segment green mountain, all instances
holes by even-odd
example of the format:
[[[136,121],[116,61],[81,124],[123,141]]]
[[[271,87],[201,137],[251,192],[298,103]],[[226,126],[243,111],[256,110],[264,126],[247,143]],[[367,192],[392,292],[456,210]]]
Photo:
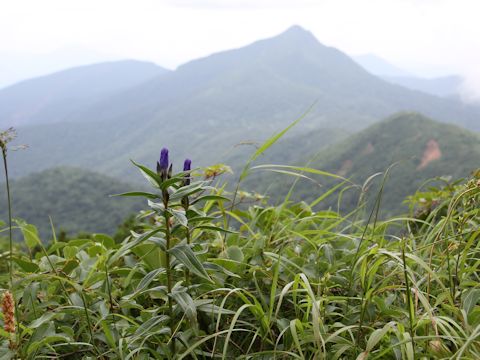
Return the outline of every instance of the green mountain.
[[[13,207],[13,216],[24,220],[37,226],[43,238],[51,238],[50,215],[57,231],[64,230],[71,234],[79,232],[92,232],[112,234],[125,218],[139,210],[142,204],[138,200],[108,196],[110,195],[132,190],[129,185],[116,179],[99,174],[94,172],[76,168],[63,167],[50,169],[39,173],[35,173],[21,179],[12,181],[11,188]],[[1,183],[0,188],[0,219],[5,221],[8,217],[5,184]]]
[[[408,209],[402,203],[406,196],[413,194],[427,180],[438,177],[451,177],[455,179],[468,176],[471,172],[480,167],[480,137],[476,134],[452,125],[448,125],[436,122],[417,113],[399,113],[325,149],[308,166],[337,174],[349,179],[360,186],[372,175],[379,172],[385,172],[388,167],[396,163],[387,179],[382,199],[383,214],[398,213]],[[296,196],[307,201],[312,201],[339,181],[325,177],[316,179],[323,187],[319,187],[308,181],[300,181],[297,185]],[[260,189],[268,189],[268,194],[274,197],[285,193],[285,181],[294,181],[284,175],[264,175],[257,175],[248,185],[261,184]],[[356,207],[361,189],[357,187],[343,193],[342,208],[347,211]],[[375,199],[383,176],[378,176],[369,185],[367,195],[370,200]],[[304,165],[307,159],[299,153],[294,165]],[[325,205],[332,206],[337,204],[326,201]]]
[[[149,80],[168,71],[152,63],[130,60],[124,60],[77,67],[40,77],[27,80],[0,90],[0,117],[4,123],[14,126],[38,124],[43,123],[53,123],[61,121],[69,121],[76,112],[126,89]]]
[[[273,38],[259,41],[242,48],[216,54],[187,63],[175,70],[78,111],[67,122],[19,128],[20,141],[29,145],[32,151],[12,154],[12,176],[19,176],[56,165],[72,165],[86,167],[109,174],[125,176],[131,173],[128,158],[153,165],[160,147],[168,145],[179,164],[186,157],[191,157],[196,165],[207,165],[217,162],[225,162],[232,152],[246,152],[245,147],[235,147],[241,141],[261,141],[293,121],[316,101],[315,105],[304,120],[293,130],[292,135],[325,128],[338,129],[350,132],[363,128],[383,117],[400,110],[417,110],[442,121],[451,122],[478,129],[480,114],[478,109],[390,84],[370,74],[339,50],[320,44],[312,34],[299,27],[294,27]]]

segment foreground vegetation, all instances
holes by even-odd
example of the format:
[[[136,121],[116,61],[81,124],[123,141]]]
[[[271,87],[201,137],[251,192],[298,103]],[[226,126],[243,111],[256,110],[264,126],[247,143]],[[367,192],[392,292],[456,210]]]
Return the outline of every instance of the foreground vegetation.
[[[22,233],[25,246],[1,252],[0,271],[4,306],[0,318],[0,359],[30,359],[55,358],[78,359],[200,359],[209,358],[242,359],[423,359],[435,358],[480,359],[479,211],[480,177],[414,195],[409,199],[411,215],[379,221],[377,214],[382,202],[382,192],[378,192],[373,210],[364,217],[365,199],[361,200],[357,209],[349,214],[314,210],[340,187],[324,191],[311,203],[291,203],[288,195],[282,203],[274,206],[258,195],[237,191],[228,194],[218,179],[223,169],[215,166],[204,172],[190,170],[190,162],[185,160],[184,171],[174,174],[165,148],[155,170],[135,164],[153,187],[151,192],[135,192],[122,195],[145,198],[148,208],[140,212],[132,226],[133,231],[120,243],[105,235],[95,234],[89,237],[43,244],[34,226],[17,220],[14,228]],[[314,168],[288,169],[288,173],[322,173]],[[239,187],[251,170],[249,161],[240,176]],[[263,151],[268,142],[253,155],[252,162]],[[349,188],[350,184],[345,178],[341,185]],[[1,234],[9,233],[6,224]]]

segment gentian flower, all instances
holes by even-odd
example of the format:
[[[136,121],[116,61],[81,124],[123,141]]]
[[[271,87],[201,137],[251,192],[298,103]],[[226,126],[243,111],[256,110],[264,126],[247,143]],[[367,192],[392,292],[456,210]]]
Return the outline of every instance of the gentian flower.
[[[185,159],[184,164],[183,171],[186,172],[191,170],[191,160],[189,159]],[[189,185],[190,183],[190,174],[186,174],[185,176],[184,185]]]
[[[160,158],[158,162],[157,163],[157,173],[161,176],[163,181],[164,180],[168,178],[167,177],[169,169],[169,159],[168,154],[169,152],[167,148],[163,148],[161,151]]]

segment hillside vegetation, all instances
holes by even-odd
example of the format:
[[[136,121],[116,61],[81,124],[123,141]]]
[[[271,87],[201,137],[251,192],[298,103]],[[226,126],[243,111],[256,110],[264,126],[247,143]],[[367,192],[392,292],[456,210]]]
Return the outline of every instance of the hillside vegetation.
[[[402,205],[403,200],[409,195],[422,188],[427,189],[434,184],[438,185],[444,182],[434,178],[455,179],[467,177],[476,169],[480,167],[480,137],[475,134],[455,126],[438,123],[418,113],[399,113],[319,152],[316,157],[304,158],[302,152],[297,152],[297,159],[289,163],[298,166],[304,166],[309,159],[308,167],[333,173],[348,179],[356,185],[342,193],[340,205],[343,211],[351,211],[357,207],[360,196],[366,197],[373,203],[383,181],[383,175],[389,167],[393,166],[389,172],[385,182],[382,198],[382,215],[406,213],[408,209],[407,205]],[[329,177],[321,177],[307,171],[303,173],[316,181],[299,180],[295,187],[294,199],[311,201],[342,180]],[[267,191],[269,195],[277,199],[285,195],[288,190],[285,186],[285,181],[294,181],[277,173],[269,176],[262,172],[249,185],[259,191]],[[332,206],[337,209],[337,198],[323,203],[323,206]],[[374,179],[369,178],[378,173]],[[273,147],[270,151],[276,151]]]
[[[20,218],[36,226],[42,238],[46,240],[52,238],[52,231],[49,218],[50,216],[58,233],[61,230],[73,235],[81,232],[114,234],[118,226],[128,215],[136,213],[140,208],[140,202],[130,199],[109,198],[110,195],[127,191],[132,188],[124,182],[96,173],[82,169],[65,167],[63,168],[54,168],[30,175],[24,178],[12,182],[11,187],[14,194],[12,197],[15,217]],[[2,182],[0,186],[0,203],[6,204],[5,186]],[[7,220],[7,207],[2,205],[0,209],[0,219]]]

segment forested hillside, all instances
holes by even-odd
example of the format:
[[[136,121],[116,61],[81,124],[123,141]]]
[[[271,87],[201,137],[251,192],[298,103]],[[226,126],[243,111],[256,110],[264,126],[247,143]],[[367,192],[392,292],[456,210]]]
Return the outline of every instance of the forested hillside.
[[[385,183],[382,198],[382,214],[387,215],[408,212],[408,207],[401,204],[405,198],[420,189],[427,190],[430,186],[442,184],[444,181],[432,181],[436,178],[455,179],[467,177],[480,166],[480,139],[478,135],[455,126],[438,123],[418,113],[399,113],[319,152],[317,157],[307,159],[299,153],[296,160],[289,163],[298,166],[304,166],[309,160],[308,167],[337,174],[357,185],[342,193],[341,206],[342,211],[351,211],[357,207],[360,195],[366,196],[371,202],[375,200],[387,169],[392,166]],[[296,185],[295,198],[312,201],[341,180],[318,176],[305,172],[304,175],[312,177],[315,181],[300,180]],[[275,198],[280,194],[285,195],[288,190],[279,178],[281,174],[266,175],[263,171],[257,182],[252,181],[251,185],[263,183],[263,189],[268,189],[268,193]],[[324,204],[337,208],[337,198]],[[371,176],[376,174],[375,178],[369,180],[368,186],[363,187]],[[294,178],[289,180],[287,175],[282,177],[292,183]]]
[[[114,234],[117,228],[127,217],[140,209],[140,202],[133,199],[113,198],[109,196],[131,190],[131,186],[122,181],[89,171],[81,169],[64,167],[65,168],[53,168],[39,173],[35,173],[11,183],[14,216],[37,226],[41,236],[46,240],[51,239],[52,233],[49,216],[51,218],[57,233],[64,231],[71,235],[81,232]],[[0,202],[6,205],[5,184],[0,182]],[[6,221],[8,208],[4,206],[0,206],[0,219]]]

